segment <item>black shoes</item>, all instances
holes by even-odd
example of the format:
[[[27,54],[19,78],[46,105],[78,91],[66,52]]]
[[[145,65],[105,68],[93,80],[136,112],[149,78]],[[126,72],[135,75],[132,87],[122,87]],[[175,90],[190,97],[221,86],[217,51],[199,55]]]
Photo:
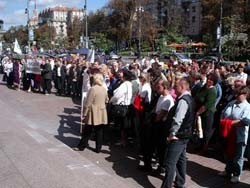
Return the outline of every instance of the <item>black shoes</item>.
[[[152,172],[152,166],[148,165],[144,165],[142,166],[138,166],[138,168],[140,171],[147,172]]]

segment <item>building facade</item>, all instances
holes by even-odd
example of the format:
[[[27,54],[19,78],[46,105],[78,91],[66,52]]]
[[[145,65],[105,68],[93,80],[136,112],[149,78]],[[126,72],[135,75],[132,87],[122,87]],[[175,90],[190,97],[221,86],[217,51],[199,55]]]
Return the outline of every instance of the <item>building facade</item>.
[[[202,0],[149,0],[146,6],[146,10],[150,12],[157,23],[160,26],[166,27],[172,24],[177,24],[178,22],[181,26],[182,34],[191,38],[199,38],[201,31],[202,23],[201,25],[202,19]]]
[[[201,34],[202,22],[202,4],[201,0],[169,0],[167,4],[167,22],[169,23],[173,23],[180,22],[181,26],[181,29],[183,34],[192,38],[197,38]]]
[[[5,32],[4,29],[4,21],[2,20],[0,20],[0,41],[1,41]]]
[[[82,9],[72,8],[57,6],[59,7],[50,8],[46,9],[39,13],[38,20],[39,18],[39,23],[40,25],[47,24],[54,27],[56,31],[56,37],[58,38],[62,38],[67,37],[67,26],[71,23],[72,23],[75,18],[82,20],[84,19],[84,10]]]

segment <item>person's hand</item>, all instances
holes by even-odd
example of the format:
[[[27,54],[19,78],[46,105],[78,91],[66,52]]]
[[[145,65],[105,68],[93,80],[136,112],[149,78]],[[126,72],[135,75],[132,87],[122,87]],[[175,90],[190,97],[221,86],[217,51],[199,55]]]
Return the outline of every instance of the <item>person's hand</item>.
[[[86,117],[87,116],[82,116],[81,119],[81,121],[84,121]]]
[[[167,142],[179,141],[178,140],[180,139],[174,135],[169,135],[171,136],[167,137]]]

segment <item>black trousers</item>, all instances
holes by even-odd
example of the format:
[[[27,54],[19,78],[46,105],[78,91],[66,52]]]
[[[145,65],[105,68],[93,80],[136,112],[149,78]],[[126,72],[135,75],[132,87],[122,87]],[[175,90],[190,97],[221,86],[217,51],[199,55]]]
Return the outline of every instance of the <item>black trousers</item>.
[[[57,88],[57,92],[59,95],[64,94],[65,84],[65,79],[61,77],[56,77]]]
[[[51,80],[49,79],[44,79],[43,84],[43,92],[46,93],[46,92],[50,94],[51,93],[52,83],[51,85]]]
[[[210,142],[209,141],[213,134],[214,130],[213,126],[214,118],[214,112],[209,111],[206,116],[202,115],[201,118],[202,122],[202,126],[204,137],[202,140],[202,145],[206,145]]]
[[[103,138],[103,133],[104,125],[92,126],[94,125],[85,125],[82,135],[82,137],[79,144],[78,143],[78,147],[79,149],[83,149],[87,147],[88,146],[88,142],[91,136],[92,131],[94,130],[95,134],[96,147],[96,151],[99,152],[100,152],[102,146]]]
[[[154,123],[150,126],[149,135],[146,139],[147,139],[146,143],[148,143],[146,147],[144,148],[143,157],[144,162],[145,166],[151,166],[151,163],[154,152],[156,152],[158,157],[159,157],[159,166],[165,168],[165,163],[164,159],[166,146],[166,140],[164,123],[162,122],[157,122],[159,123]]]

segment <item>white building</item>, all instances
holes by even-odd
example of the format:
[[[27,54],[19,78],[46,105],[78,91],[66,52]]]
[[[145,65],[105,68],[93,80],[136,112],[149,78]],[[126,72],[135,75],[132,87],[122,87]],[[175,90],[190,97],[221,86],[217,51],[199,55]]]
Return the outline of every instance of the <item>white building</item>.
[[[75,17],[80,18],[78,19],[83,20],[85,14],[83,9],[71,8],[59,6],[58,7],[50,8],[46,9],[39,13],[39,22],[40,24],[44,24],[46,23],[55,28],[56,32],[56,36],[59,38],[63,38],[67,36],[67,27],[71,21],[72,23]]]

